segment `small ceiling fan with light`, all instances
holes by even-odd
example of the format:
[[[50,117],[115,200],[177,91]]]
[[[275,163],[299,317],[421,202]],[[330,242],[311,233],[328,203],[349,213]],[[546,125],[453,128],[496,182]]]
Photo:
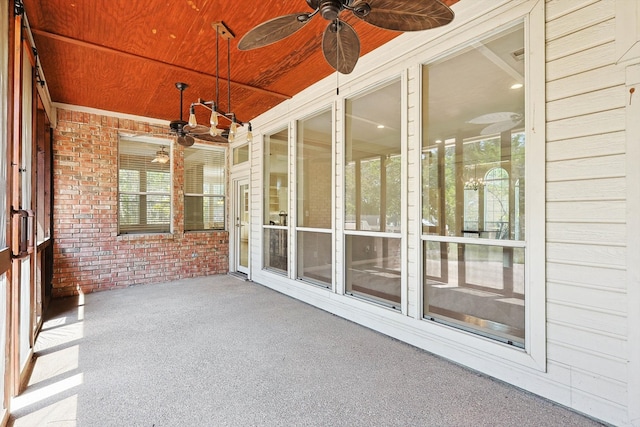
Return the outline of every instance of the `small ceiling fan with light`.
[[[169,125],[171,133],[177,136],[177,143],[188,148],[195,143],[194,137],[198,136],[197,130],[194,132],[189,131],[188,122],[183,120],[183,92],[188,88],[188,84],[182,82],[178,82],[174,84],[180,92],[180,119],[171,121]],[[206,132],[203,129],[202,132]]]
[[[334,69],[343,74],[350,74],[353,70],[360,56],[360,40],[353,27],[341,19],[340,15],[346,10],[358,18],[380,28],[397,31],[421,31],[445,25],[453,20],[454,12],[439,0],[316,0],[305,0],[314,11],[284,15],[262,23],[248,32],[239,42],[238,49],[246,51],[270,45],[295,33],[307,24],[317,13],[329,22],[324,32],[322,48],[325,59]]]
[[[166,152],[164,146],[162,146],[160,151],[156,151],[156,157],[150,162],[154,163],[167,164],[170,160],[169,153]]]

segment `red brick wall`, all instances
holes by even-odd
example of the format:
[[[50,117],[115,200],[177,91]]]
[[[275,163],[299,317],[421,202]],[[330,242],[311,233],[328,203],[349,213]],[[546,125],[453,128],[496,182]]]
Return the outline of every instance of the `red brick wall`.
[[[59,297],[143,284],[159,283],[184,278],[226,273],[228,269],[228,235],[227,231],[183,233],[183,148],[173,142],[173,167],[174,189],[173,234],[118,235],[117,214],[118,130],[131,130],[150,133],[156,136],[168,136],[166,127],[93,114],[57,109],[58,122],[54,134],[54,262],[53,297]]]

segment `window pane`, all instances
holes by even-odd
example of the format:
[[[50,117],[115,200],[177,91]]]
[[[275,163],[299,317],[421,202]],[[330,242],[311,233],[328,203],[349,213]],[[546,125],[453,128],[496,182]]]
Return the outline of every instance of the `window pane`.
[[[264,137],[264,198],[264,224],[268,226],[274,226],[274,228],[264,229],[264,267],[279,270],[285,274],[288,270],[288,231],[287,227],[288,221],[288,183],[289,179],[288,168],[288,141],[290,137],[286,128],[273,134]]]
[[[185,196],[185,231],[200,230],[225,229],[225,197],[209,196],[200,197],[190,196]]]
[[[170,193],[171,189],[171,183],[170,176],[167,172],[153,171],[148,171],[146,175],[147,181],[147,193]]]
[[[425,317],[446,322],[489,336],[523,346],[525,325],[524,283],[524,249],[493,246],[436,242],[424,242],[425,287],[424,300]]]
[[[267,135],[264,142],[265,146],[264,170],[265,178],[265,213],[264,224],[269,225],[286,225],[288,214],[288,130],[285,129],[272,135]]]
[[[249,160],[249,145],[247,144],[242,146],[234,148],[233,151],[233,164],[235,165],[246,162]]]
[[[225,219],[226,155],[226,150],[199,147],[189,147],[184,150],[185,183],[184,210],[185,231],[225,229]]]
[[[172,187],[170,154],[165,147],[156,144],[143,141],[121,139],[119,143],[119,170],[118,183],[119,199],[118,210],[119,232],[124,233],[155,232],[170,232],[171,216],[171,191]],[[158,161],[159,153],[163,155],[167,161]]]
[[[346,229],[400,232],[401,162],[401,83],[399,79],[374,91],[346,101],[346,166],[345,170],[346,204]]]
[[[422,233],[427,236],[424,245],[424,316],[523,347],[525,310],[524,291],[524,247],[515,248],[480,244],[478,239],[524,240],[525,210],[524,200],[525,152],[525,101],[524,26],[520,24],[478,42],[467,49],[423,67]],[[461,242],[453,243],[438,241],[438,236],[458,237]]]
[[[264,254],[265,257],[264,262],[264,267],[274,269],[284,272],[288,271],[287,240],[288,233],[286,229],[264,229],[264,236],[265,247]]]
[[[316,116],[298,122],[297,163],[297,199],[298,217],[297,226],[302,227],[323,228],[327,229],[331,228],[332,192],[332,116],[330,110]]]
[[[140,196],[134,195],[121,194],[119,204],[119,217],[121,226],[125,225],[132,226],[140,223]]]
[[[156,225],[165,224],[170,216],[170,196],[152,195],[146,196],[147,202],[147,224],[152,224]]]
[[[346,235],[346,251],[347,255],[346,268],[346,285],[347,293],[359,296],[396,307],[401,303],[401,252],[400,247],[401,239],[350,235]]]
[[[423,174],[423,234],[516,240],[524,240],[524,172],[525,147],[524,120],[524,63],[516,53],[521,52],[524,45],[523,25],[519,25],[475,44],[470,48],[435,63],[423,67],[423,121],[424,133],[422,162]]]
[[[332,234],[328,233],[308,232],[297,232],[297,247],[298,278],[304,280],[330,287],[332,283]]]

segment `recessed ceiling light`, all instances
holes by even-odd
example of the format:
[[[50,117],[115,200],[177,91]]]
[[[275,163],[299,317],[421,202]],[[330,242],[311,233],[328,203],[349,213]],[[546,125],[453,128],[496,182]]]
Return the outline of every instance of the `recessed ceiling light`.
[[[385,127],[385,126],[380,124],[380,125],[377,126],[378,129],[384,129]]]
[[[436,140],[435,141],[436,144],[441,144],[442,142],[442,140],[440,139],[438,139]]]
[[[511,89],[519,89],[523,87],[523,84],[519,83],[518,83],[511,85]]]

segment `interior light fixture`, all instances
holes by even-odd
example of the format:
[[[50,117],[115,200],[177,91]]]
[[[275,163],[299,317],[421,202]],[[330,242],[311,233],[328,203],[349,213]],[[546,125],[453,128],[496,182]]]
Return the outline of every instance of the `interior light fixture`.
[[[437,144],[441,144],[443,141],[440,139],[436,139],[438,140],[435,140],[436,145]]]
[[[523,87],[523,84],[521,83],[516,83],[514,84],[509,88],[514,90],[519,89]]]
[[[380,129],[384,129],[385,127],[385,126],[381,124],[376,126],[378,127],[376,128]]]
[[[208,132],[211,137],[215,138],[216,142],[233,142],[237,133],[237,129],[238,125],[243,126],[244,124],[236,119],[235,113],[231,111],[230,50],[230,40],[234,38],[233,34],[226,26],[223,22],[215,22],[211,25],[216,31],[216,95],[215,100],[209,101],[200,100],[191,104],[189,123],[190,127],[194,128],[198,127],[195,115],[195,107],[198,106],[204,107],[211,111],[209,122],[210,127]],[[227,42],[227,104],[228,112],[221,111],[219,108],[220,103],[219,98],[220,91],[219,84],[219,37],[224,38]],[[221,117],[230,122],[229,129],[219,128]]]

